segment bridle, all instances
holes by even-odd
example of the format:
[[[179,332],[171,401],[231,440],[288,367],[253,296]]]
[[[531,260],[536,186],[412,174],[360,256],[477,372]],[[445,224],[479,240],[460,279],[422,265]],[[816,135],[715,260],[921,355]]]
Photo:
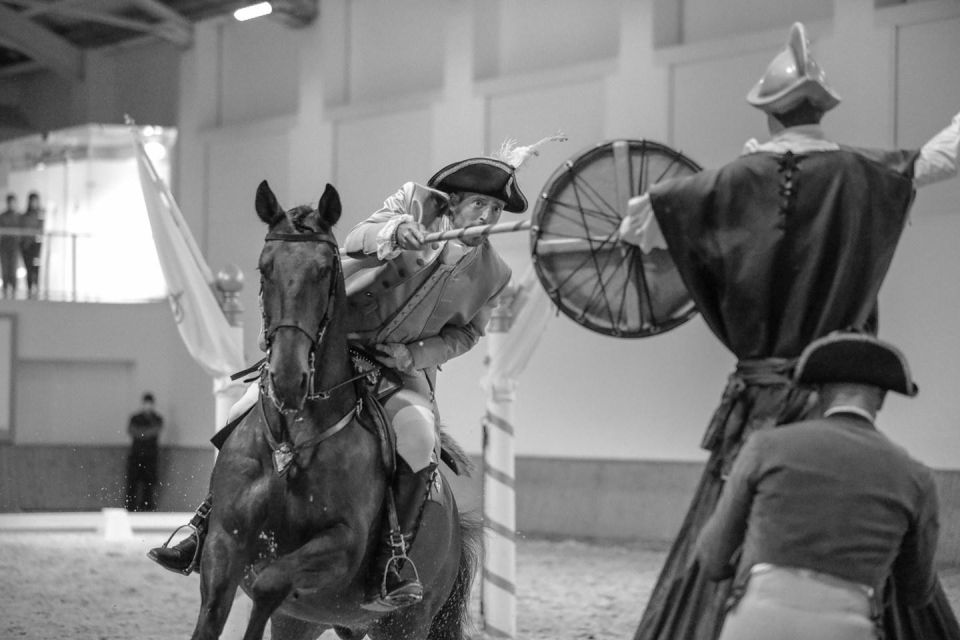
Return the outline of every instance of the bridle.
[[[337,287],[343,274],[338,245],[331,235],[323,232],[301,233],[281,233],[269,232],[265,238],[265,242],[311,242],[327,244],[332,249],[334,257],[326,308],[314,335],[298,321],[283,319],[275,325],[271,325],[266,308],[261,305],[267,355],[260,366],[260,377],[261,403],[266,396],[281,414],[297,421],[305,403],[309,400],[327,400],[333,391],[366,376],[367,372],[350,378],[321,391],[315,389],[315,373],[316,353],[324,337],[332,316],[332,309],[336,300]],[[277,330],[284,327],[295,329],[307,335],[311,342],[308,364],[308,391],[298,407],[286,407],[274,392],[270,368],[272,342]],[[284,439],[278,442],[266,420],[265,436],[273,454],[274,465],[278,474],[283,475],[299,452],[312,448],[335,435],[349,424],[355,416],[359,416],[363,409],[362,396],[358,394],[356,402],[349,412],[328,428],[306,441],[296,445]],[[261,277],[261,294],[263,286]]]
[[[325,244],[331,248],[334,256],[334,264],[330,279],[326,308],[314,334],[300,322],[294,319],[282,319],[276,324],[271,324],[267,309],[261,305],[266,347],[266,357],[261,367],[261,391],[270,398],[277,410],[286,415],[294,412],[300,413],[306,400],[327,399],[333,390],[347,384],[350,380],[338,384],[324,391],[315,391],[315,375],[316,353],[323,339],[329,324],[336,298],[337,285],[341,278],[342,270],[338,245],[331,235],[323,232],[303,233],[291,233],[269,232],[265,238],[265,242],[309,242]],[[308,360],[308,392],[299,407],[286,407],[274,392],[271,377],[270,365],[272,344],[276,333],[280,328],[291,328],[299,331],[308,337],[311,344]],[[263,288],[263,283],[261,277],[261,293]]]

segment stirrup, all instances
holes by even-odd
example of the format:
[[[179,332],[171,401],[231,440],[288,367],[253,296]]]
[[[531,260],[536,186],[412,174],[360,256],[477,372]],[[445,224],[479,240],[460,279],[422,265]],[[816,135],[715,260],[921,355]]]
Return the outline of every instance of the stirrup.
[[[407,545],[401,532],[395,531],[388,536],[388,541],[391,551],[391,556],[385,564],[381,578],[378,596],[370,602],[364,603],[361,607],[366,610],[380,612],[388,612],[407,606],[421,602],[423,598],[423,588],[416,565],[408,556],[406,552]],[[413,579],[404,586],[389,593],[387,591],[387,581],[392,569],[395,574],[402,577],[400,568],[408,564],[413,573]]]
[[[195,525],[193,520],[187,524],[181,525],[174,530],[165,542],[161,545],[160,549],[167,549],[174,538],[182,529],[187,528],[191,530],[191,535],[197,537],[197,544],[191,561],[185,569],[177,569],[171,568],[158,562],[162,567],[174,572],[184,575],[189,575],[195,571],[199,571],[199,561],[203,544],[202,535],[199,528]],[[156,557],[151,554],[151,558],[157,561]]]
[[[148,555],[161,566],[171,571],[185,575],[189,575],[193,572],[199,570],[199,562],[203,545],[203,532],[201,528],[206,529],[206,521],[212,508],[212,504],[208,496],[198,507],[188,523],[177,527],[159,549],[167,549],[174,538],[182,529],[188,528],[197,541],[193,556],[189,564],[183,569],[172,568],[160,562],[152,549]]]

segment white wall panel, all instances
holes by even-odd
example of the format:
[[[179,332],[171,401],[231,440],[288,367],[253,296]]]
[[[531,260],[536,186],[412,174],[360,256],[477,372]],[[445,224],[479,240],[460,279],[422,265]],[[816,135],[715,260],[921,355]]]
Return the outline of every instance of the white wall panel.
[[[388,0],[367,0],[363,2],[351,2],[349,6],[350,25],[348,71],[349,81],[348,100],[363,102],[374,99],[440,88],[443,81],[444,29],[445,2],[438,0],[406,0],[402,3]]]
[[[178,90],[180,49],[166,42],[155,42],[136,47],[121,48],[110,54],[109,59],[115,67],[113,90],[115,94],[108,103],[109,108],[96,122],[123,122],[125,115],[130,115],[138,124],[145,125],[175,126],[177,122],[176,101],[170,100],[169,96],[176,95]]]
[[[787,28],[795,21],[806,22],[829,19],[832,15],[835,0],[779,0],[775,3],[768,0],[724,0],[720,2],[713,0],[674,0],[680,5],[682,43],[691,43],[732,37],[772,28]]]
[[[960,18],[903,27],[898,30],[896,80],[897,93],[896,98],[897,117],[896,124],[897,145],[904,148],[916,148],[949,123],[950,118],[960,109]],[[932,186],[923,190],[917,200],[916,210],[955,214],[960,213],[960,181],[955,180]]]
[[[220,65],[219,86],[208,87],[208,91],[219,91],[220,125],[246,122],[260,118],[290,114],[297,110],[299,89],[299,62],[298,41],[287,27],[274,20],[253,20],[248,22],[226,22],[220,28]]]
[[[21,444],[126,444],[131,440],[126,432],[127,417],[139,407],[140,390],[134,387],[134,363],[130,361],[79,362],[75,361],[22,361],[16,369],[17,381],[15,408],[17,425],[23,425],[16,432],[16,443]]]
[[[960,376],[960,329],[957,325],[956,310],[960,308],[960,287],[955,276],[960,272],[960,253],[956,250],[960,232],[960,179],[919,189],[908,226],[881,294],[881,334],[902,347],[910,362],[922,392],[913,400],[891,397],[882,416],[884,429],[926,463],[945,468],[957,468],[960,449],[960,397],[955,390]],[[960,69],[955,62],[960,59],[960,18],[901,27],[898,32],[897,83],[897,147],[916,148],[941,129],[960,108]]]
[[[940,468],[957,468],[960,460],[960,396],[957,392],[957,382],[960,378],[960,333],[956,310],[960,308],[960,284],[955,276],[960,270],[960,255],[957,251],[957,242],[960,237],[960,210],[950,215],[938,215],[920,208],[927,192],[921,190],[909,225],[905,231],[880,295],[880,336],[898,345],[904,352],[920,390],[920,394],[911,400],[891,393],[878,422],[881,429],[927,464]]]
[[[482,60],[488,57],[491,49],[497,52],[498,64],[495,70],[500,74],[507,75],[557,68],[578,63],[615,58],[619,49],[621,1],[609,1],[585,3],[580,0],[527,0],[522,2],[477,3],[478,22],[487,19],[488,5],[496,5],[490,12],[491,19],[499,21],[498,40],[486,29],[479,33],[476,45],[478,52],[477,58]]]
[[[168,303],[130,304],[24,303],[1,301],[0,312],[16,315],[17,359],[14,365],[15,443],[67,443],[114,444],[126,442],[125,428],[127,415],[138,408],[141,391],[150,390],[156,394],[158,410],[165,416],[164,445],[205,446],[214,429],[212,383],[199,366],[191,359],[177,331]]]
[[[379,208],[387,197],[393,194],[406,181],[425,183],[439,167],[431,167],[431,122],[430,111],[413,109],[341,122],[337,125],[335,175],[327,178],[339,191],[344,209],[343,217],[337,227],[337,234],[341,240],[353,225],[361,221]]]

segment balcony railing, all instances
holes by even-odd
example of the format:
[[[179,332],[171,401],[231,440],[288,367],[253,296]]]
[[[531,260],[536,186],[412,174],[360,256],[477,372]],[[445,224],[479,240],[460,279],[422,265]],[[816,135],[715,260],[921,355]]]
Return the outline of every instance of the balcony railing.
[[[165,293],[162,277],[153,245],[141,243],[137,247],[115,235],[107,237],[98,234],[53,230],[38,233],[34,229],[0,228],[0,263],[5,258],[4,254],[11,250],[14,255],[16,276],[14,293],[11,297],[4,286],[4,298],[78,302],[140,302],[162,298]],[[38,270],[36,290],[27,292],[27,269],[18,246],[22,238],[35,238],[41,243],[37,263]]]

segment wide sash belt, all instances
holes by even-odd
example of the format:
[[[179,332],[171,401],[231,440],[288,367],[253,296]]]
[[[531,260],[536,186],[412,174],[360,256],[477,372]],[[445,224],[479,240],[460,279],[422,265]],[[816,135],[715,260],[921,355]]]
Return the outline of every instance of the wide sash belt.
[[[746,359],[738,361],[736,369],[730,374],[719,405],[713,415],[701,444],[702,448],[713,451],[723,438],[724,428],[734,405],[749,386],[788,386],[793,384],[792,375],[797,360],[792,358],[766,358],[762,359]]]

